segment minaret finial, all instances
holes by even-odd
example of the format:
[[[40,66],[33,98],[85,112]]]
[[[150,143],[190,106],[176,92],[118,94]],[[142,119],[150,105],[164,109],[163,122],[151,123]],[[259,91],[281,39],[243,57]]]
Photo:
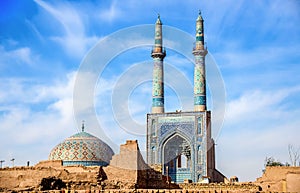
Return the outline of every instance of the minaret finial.
[[[84,132],[84,130],[85,124],[84,126],[85,121],[83,119],[82,121],[82,132]]]
[[[156,24],[162,25],[162,23],[160,19],[160,15],[161,14],[157,13],[158,15],[157,19]]]
[[[199,15],[201,15],[201,10],[199,8]]]

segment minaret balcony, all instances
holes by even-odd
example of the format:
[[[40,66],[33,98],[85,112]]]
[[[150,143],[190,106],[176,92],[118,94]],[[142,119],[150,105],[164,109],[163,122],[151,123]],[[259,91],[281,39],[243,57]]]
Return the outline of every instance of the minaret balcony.
[[[206,47],[205,49],[203,44],[196,44],[198,43],[194,44],[193,51],[194,56],[195,54],[198,55],[204,55],[204,57],[207,53],[207,49]]]
[[[200,55],[204,56],[209,52],[205,49],[196,49],[194,48],[192,53],[195,55]]]
[[[166,52],[165,48],[159,47],[153,47],[151,52],[151,56],[154,58],[158,57],[159,58],[164,58],[166,56]]]

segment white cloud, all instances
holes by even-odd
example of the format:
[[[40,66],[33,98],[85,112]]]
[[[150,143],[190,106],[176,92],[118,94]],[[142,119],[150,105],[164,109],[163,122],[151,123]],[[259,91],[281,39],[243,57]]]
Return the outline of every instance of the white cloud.
[[[292,87],[275,91],[257,90],[252,92],[248,91],[236,99],[231,99],[228,103],[225,121],[222,132],[217,142],[217,156],[218,168],[225,173],[229,177],[235,175],[239,176],[242,181],[254,180],[261,175],[261,171],[263,167],[265,157],[272,156],[282,162],[289,161],[288,157],[287,148],[288,144],[293,144],[296,146],[300,146],[298,138],[300,134],[298,127],[300,123],[298,120],[299,109],[291,108],[292,104],[287,104],[287,98],[300,94],[300,87]]]
[[[6,92],[1,92],[0,97],[0,102],[4,104],[25,104],[27,105],[32,104],[36,104],[46,102],[52,102],[58,98],[67,98],[67,97],[71,98],[72,94],[75,77],[75,73],[68,74],[66,79],[60,80],[55,80],[54,82],[45,84],[36,84],[34,79],[18,78],[1,78],[0,85],[1,90],[3,90]]]
[[[33,22],[27,19],[25,21],[26,23],[32,30],[38,38],[40,41],[44,41],[44,39],[42,35],[37,28]]]
[[[0,66],[7,67],[10,65],[14,65],[18,64],[19,65],[23,65],[25,64],[30,66],[33,64],[33,60],[37,58],[33,56],[29,47],[20,47],[16,49],[12,50],[5,50],[5,48],[4,47],[0,45]]]
[[[95,36],[91,37],[78,36],[78,34],[68,34],[62,37],[52,37],[51,39],[59,43],[65,50],[70,56],[78,58],[82,58],[88,49],[97,42],[98,38],[98,37]]]
[[[280,89],[276,91],[262,91],[260,90],[248,91],[238,98],[228,102],[226,116],[226,121],[229,123],[241,123],[247,119],[252,121],[256,121],[260,120],[264,118],[268,119],[277,119],[281,117],[283,111],[287,109],[286,104],[284,100],[291,95],[295,94],[300,92],[300,87],[291,87],[293,88]]]
[[[261,66],[262,67],[268,65],[272,62],[274,66],[279,66],[277,65],[285,63],[293,57],[299,56],[297,50],[300,49],[298,45],[294,46],[276,46],[278,47],[270,46],[263,46],[250,50],[241,50],[233,45],[231,45],[235,43],[227,43],[227,52],[223,51],[219,53],[214,53],[214,55],[220,62],[222,68],[233,68],[237,69],[253,67]],[[280,56],[286,56],[283,58]]]
[[[71,4],[63,3],[58,3],[53,6],[43,1],[39,0],[34,0],[38,5],[42,7],[61,23],[65,33],[63,36],[57,36],[50,38],[59,43],[71,57],[82,58],[88,49],[93,45],[94,45],[99,38],[96,36],[88,36],[85,30],[85,26],[79,11],[74,8]]]
[[[42,85],[37,83],[32,80],[20,79],[14,80],[13,78],[0,81],[7,84],[0,84],[0,90],[6,90],[5,94],[1,96],[0,114],[1,132],[5,132],[6,134],[0,136],[1,145],[0,150],[4,159],[8,160],[15,155],[19,158],[15,160],[17,165],[21,164],[24,165],[27,159],[41,160],[46,159],[52,147],[69,135],[76,132],[76,128],[73,117],[72,95],[75,73],[69,73],[66,81],[55,80],[53,84]],[[32,154],[32,152],[38,149],[43,149],[43,153],[40,150],[38,154]]]
[[[32,62],[30,49],[28,48],[21,48],[16,50],[15,50],[12,52],[13,56],[14,56],[18,58],[22,61],[23,61],[28,64],[31,64]]]
[[[264,161],[266,157],[272,157],[284,163],[289,161],[287,148],[289,143],[297,147],[300,146],[298,138],[300,134],[298,127],[300,123],[298,120],[295,120],[295,115],[292,115],[289,122],[283,122],[288,117],[284,116],[278,120],[274,126],[265,126],[258,129],[254,126],[250,129],[245,130],[241,127],[233,132],[226,128],[224,128],[223,132],[217,143],[217,167],[229,177],[235,175],[239,177],[241,181],[252,181],[261,176],[261,172],[264,166]],[[295,114],[299,114],[299,111],[289,112]],[[234,127],[240,127],[237,123]],[[244,118],[239,121],[245,120]]]
[[[103,9],[99,11],[99,17],[102,21],[106,22],[104,21],[110,22],[114,21],[122,15],[121,12],[121,11],[117,6],[117,5],[116,1],[113,1],[108,9]]]

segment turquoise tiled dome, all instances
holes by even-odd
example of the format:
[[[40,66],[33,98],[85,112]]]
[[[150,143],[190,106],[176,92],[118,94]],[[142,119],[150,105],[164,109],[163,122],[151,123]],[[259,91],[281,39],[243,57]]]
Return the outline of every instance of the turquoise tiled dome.
[[[78,134],[73,135],[62,142],[52,149],[49,156],[49,160],[62,160],[64,165],[77,165],[92,166],[94,165],[105,166],[109,164],[109,162],[114,154],[113,150],[105,143],[98,138],[84,131],[84,128],[82,132],[76,133]]]

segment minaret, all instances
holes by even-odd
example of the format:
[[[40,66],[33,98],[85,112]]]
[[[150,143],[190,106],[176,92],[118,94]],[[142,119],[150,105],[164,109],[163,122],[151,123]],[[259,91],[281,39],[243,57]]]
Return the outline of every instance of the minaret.
[[[194,77],[194,111],[205,111],[206,109],[206,84],[205,65],[205,57],[207,53],[207,49],[205,48],[204,47],[204,32],[203,21],[204,21],[201,15],[201,11],[199,11],[199,15],[196,21],[196,41],[195,46],[193,50],[193,54],[195,58]]]
[[[162,46],[162,23],[160,19],[160,15],[158,13],[158,17],[155,26],[155,42],[151,55],[153,59],[154,64],[153,71],[153,78],[152,99],[152,113],[164,113],[164,83],[163,64],[163,60],[166,55],[166,53]]]

